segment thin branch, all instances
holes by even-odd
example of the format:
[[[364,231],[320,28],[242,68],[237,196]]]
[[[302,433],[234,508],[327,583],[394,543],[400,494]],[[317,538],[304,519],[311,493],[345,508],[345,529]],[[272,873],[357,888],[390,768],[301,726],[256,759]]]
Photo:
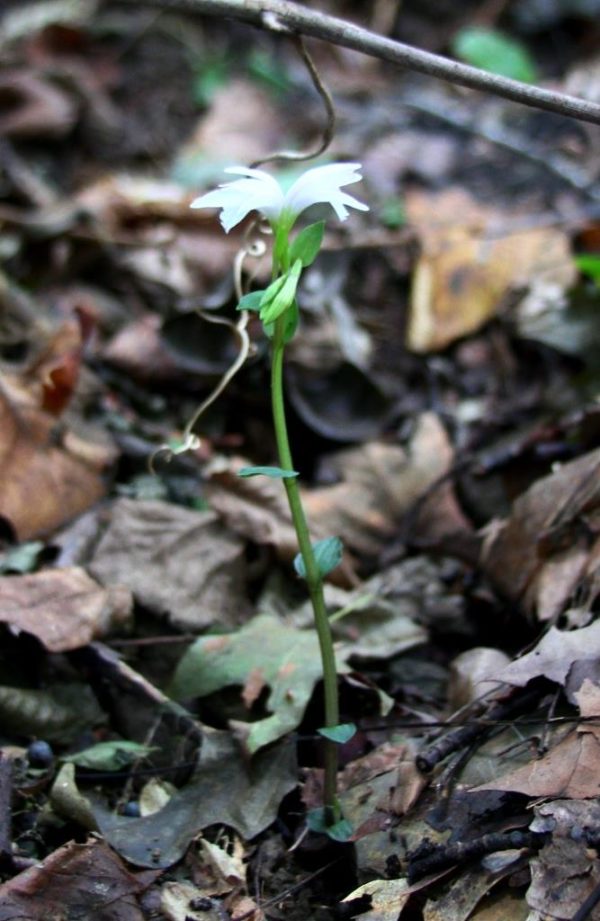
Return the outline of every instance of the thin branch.
[[[497,95],[526,105],[543,109],[600,125],[600,104],[496,75],[395,41],[343,20],[299,5],[288,0],[120,0],[137,6],[148,5],[165,9],[180,9],[190,13],[235,18],[275,32],[305,35],[358,51],[403,67],[454,83]]]

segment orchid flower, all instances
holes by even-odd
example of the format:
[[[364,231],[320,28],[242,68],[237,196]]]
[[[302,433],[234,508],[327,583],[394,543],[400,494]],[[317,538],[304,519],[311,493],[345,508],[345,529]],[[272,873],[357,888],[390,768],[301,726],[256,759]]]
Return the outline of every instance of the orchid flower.
[[[317,258],[323,241],[325,222],[320,220],[291,235],[297,217],[312,205],[328,203],[342,222],[349,216],[348,207],[367,212],[369,207],[341,189],[361,180],[360,163],[334,163],[306,170],[286,191],[273,176],[263,170],[244,167],[231,167],[225,171],[238,177],[195,199],[191,208],[220,208],[220,222],[227,233],[252,212],[259,212],[269,221],[273,234],[271,283],[264,289],[240,293],[237,310],[242,312],[244,325],[251,311],[257,312],[265,333],[271,342],[271,373],[270,390],[275,437],[280,467],[249,467],[239,471],[242,476],[262,475],[283,479],[291,515],[298,541],[299,553],[294,562],[297,574],[306,581],[314,615],[322,664],[324,695],[324,761],[323,808],[309,813],[309,827],[324,831],[336,840],[346,840],[352,831],[343,817],[336,793],[338,757],[336,745],[348,738],[347,731],[356,727],[340,724],[335,652],[329,619],[323,593],[323,578],[341,562],[343,547],[338,537],[330,537],[312,544],[289,443],[285,410],[283,367],[284,349],[296,332],[299,315],[297,292],[303,271]],[[230,371],[223,380],[231,379]]]
[[[221,209],[220,222],[227,233],[239,223],[252,211],[259,211],[268,219],[272,226],[283,227],[289,232],[299,214],[312,205],[322,203],[331,205],[340,221],[348,217],[348,207],[363,211],[369,210],[368,206],[341,190],[344,186],[359,182],[362,178],[359,172],[361,165],[357,163],[334,163],[310,169],[301,175],[285,193],[276,179],[263,170],[241,167],[229,167],[225,172],[244,177],[220,185],[217,189],[200,196],[191,203],[192,208],[212,207]]]

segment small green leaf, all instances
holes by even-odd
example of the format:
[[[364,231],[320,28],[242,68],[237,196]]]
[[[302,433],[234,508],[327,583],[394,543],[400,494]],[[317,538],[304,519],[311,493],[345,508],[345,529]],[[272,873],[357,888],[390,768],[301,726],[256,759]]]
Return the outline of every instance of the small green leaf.
[[[39,541],[32,541],[23,543],[9,549],[0,555],[0,573],[18,573],[23,574],[28,573],[35,569],[40,555],[44,549],[44,543]]]
[[[298,472],[284,469],[279,467],[271,466],[248,466],[240,469],[236,475],[243,478],[261,475],[276,479],[281,478],[294,478],[298,476]]]
[[[575,256],[574,259],[576,265],[581,272],[593,280],[598,285],[600,285],[600,255],[592,254],[581,254]]]
[[[284,312],[284,319],[283,341],[285,345],[292,339],[296,332],[299,321],[299,308],[295,298],[288,310]],[[264,331],[268,338],[272,340],[275,323],[268,323],[263,326]]]
[[[388,198],[383,204],[380,210],[380,219],[389,229],[397,229],[405,225],[407,221],[405,208],[402,200],[398,198]]]
[[[77,753],[67,756],[63,760],[81,767],[102,771],[117,771],[127,766],[136,760],[148,756],[154,749],[148,746],[130,741],[118,740],[99,743]]]
[[[325,576],[339,565],[341,561],[343,553],[343,544],[339,537],[330,537],[316,542],[312,545],[318,569],[321,576]],[[301,578],[306,578],[306,570],[304,561],[300,553],[294,558],[294,567],[296,571]]]
[[[257,290],[244,295],[243,295],[238,304],[236,309],[242,311],[259,311],[263,296],[266,294],[266,290]]]
[[[351,823],[347,820],[343,818],[332,824],[328,824],[326,820],[327,814],[327,810],[322,807],[308,811],[306,818],[308,828],[312,831],[327,835],[332,839],[336,841],[342,842],[350,840],[353,834],[353,829]]]
[[[320,735],[330,740],[339,744],[343,744],[350,740],[357,732],[357,728],[355,724],[351,723],[345,723],[330,727],[319,728],[317,731]]]
[[[522,43],[495,30],[479,27],[466,27],[458,32],[452,42],[453,53],[462,60],[472,65],[496,74],[529,83],[535,82],[537,75],[536,65],[527,49]]]
[[[260,318],[264,324],[271,324],[294,303],[298,283],[302,269],[302,262],[296,259],[290,271],[275,282],[267,289],[261,303]],[[274,293],[270,294],[272,288]]]
[[[323,220],[305,227],[297,236],[293,242],[290,249],[290,259],[292,263],[299,259],[305,268],[312,264],[319,252],[323,239],[325,223]]]

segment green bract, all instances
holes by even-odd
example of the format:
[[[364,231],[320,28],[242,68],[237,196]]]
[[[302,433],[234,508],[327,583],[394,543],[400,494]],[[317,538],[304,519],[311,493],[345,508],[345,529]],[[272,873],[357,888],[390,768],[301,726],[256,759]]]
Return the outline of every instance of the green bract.
[[[339,565],[341,561],[343,553],[343,544],[339,537],[331,537],[315,542],[312,546],[316,563],[321,577],[325,576]],[[294,560],[294,566],[298,575],[302,578],[306,578],[306,567],[302,557],[299,553]]]
[[[272,323],[290,307],[295,299],[296,292],[302,269],[302,260],[297,259],[290,270],[278,279],[265,291],[261,300],[261,306],[259,315],[261,320],[264,324]]]

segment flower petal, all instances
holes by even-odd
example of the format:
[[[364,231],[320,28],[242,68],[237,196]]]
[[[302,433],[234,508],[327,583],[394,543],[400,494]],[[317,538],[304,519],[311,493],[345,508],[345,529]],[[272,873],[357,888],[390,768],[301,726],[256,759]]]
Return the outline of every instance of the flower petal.
[[[230,167],[226,172],[240,175],[244,178],[221,184],[218,189],[199,197],[192,202],[191,208],[213,207],[221,209],[220,221],[226,232],[230,230],[243,220],[252,210],[260,211],[268,217],[276,218],[280,212],[284,201],[283,193],[277,181],[266,172],[243,167]]]
[[[339,219],[345,220],[349,214],[344,205],[367,211],[368,207],[351,196],[341,192],[340,187],[358,182],[362,179],[359,171],[362,166],[358,163],[335,163],[313,168],[303,174],[292,186],[285,197],[285,209],[297,215],[310,206],[319,203],[329,203],[334,209]]]

